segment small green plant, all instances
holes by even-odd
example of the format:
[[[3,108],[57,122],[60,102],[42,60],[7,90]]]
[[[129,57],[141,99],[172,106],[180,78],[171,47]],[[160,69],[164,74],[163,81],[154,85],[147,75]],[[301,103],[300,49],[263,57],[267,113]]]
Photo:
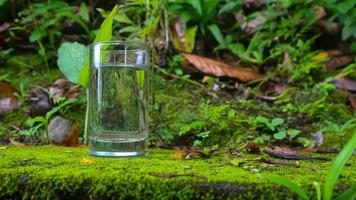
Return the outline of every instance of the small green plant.
[[[324,182],[323,193],[321,191],[319,183],[315,182],[313,183],[315,187],[318,200],[329,200],[333,198],[333,193],[334,187],[341,173],[343,168],[352,155],[356,147],[356,134],[354,134],[346,145],[336,158],[334,163],[329,170]],[[285,187],[296,194],[303,199],[310,199],[305,190],[300,186],[296,183],[290,180],[289,178],[273,174],[261,174],[261,177],[267,180]],[[350,200],[356,198],[356,185],[354,182],[349,188],[335,199]]]
[[[37,116],[33,118],[28,118],[26,122],[26,124],[31,128],[27,130],[22,130],[18,133],[21,135],[26,135],[30,136],[39,135],[43,143],[44,142],[48,142],[48,135],[47,130],[50,120],[53,116],[55,114],[64,108],[67,108],[77,102],[77,99],[69,99],[65,100],[62,100],[59,104],[59,105],[53,108],[49,111],[47,112],[45,116]],[[42,127],[43,128],[45,129],[41,131]]]

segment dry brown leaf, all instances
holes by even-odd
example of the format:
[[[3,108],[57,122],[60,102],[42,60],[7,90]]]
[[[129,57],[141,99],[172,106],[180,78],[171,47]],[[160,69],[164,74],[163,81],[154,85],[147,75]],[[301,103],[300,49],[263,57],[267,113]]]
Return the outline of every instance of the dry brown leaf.
[[[204,158],[208,158],[209,156],[202,152],[198,150],[195,150],[187,149],[183,151],[183,158],[185,159]]]
[[[14,140],[15,139],[10,138],[9,140],[11,144],[12,144],[16,146],[25,146],[25,144]]]
[[[330,58],[326,63],[326,68],[331,69],[335,69],[345,66],[353,61],[354,58],[352,56],[346,55],[342,55],[340,56],[330,57]]]
[[[204,73],[209,74],[220,77],[224,76],[238,79],[241,81],[246,82],[261,79],[263,76],[259,73],[250,69],[239,67],[233,67],[225,63],[221,62],[208,58],[196,55],[186,53],[182,53],[182,54],[191,64]]]
[[[259,146],[253,142],[248,142],[246,145],[246,150],[248,153],[255,154],[260,154],[261,151],[260,150]]]
[[[80,125],[81,124],[77,123],[71,128],[70,132],[69,132],[64,140],[60,145],[73,147],[77,147],[79,144],[78,139],[80,131]]]
[[[356,92],[356,81],[353,81],[345,77],[341,77],[339,78],[334,80],[334,86],[337,88],[350,91],[355,92]]]
[[[65,79],[57,79],[50,87],[49,85],[49,89],[48,89],[51,95],[52,100],[54,103],[58,103],[58,101],[62,98],[74,98],[78,95],[79,85],[75,85],[73,84],[69,81]]]
[[[179,51],[186,52],[190,53],[192,50],[193,48],[191,43],[190,45],[188,40],[187,40],[185,31],[183,27],[184,27],[182,20],[179,16],[174,16],[172,24],[172,33],[173,41],[174,45]]]
[[[18,99],[18,98],[14,96],[9,96],[11,97],[5,97],[7,98],[0,99],[0,116],[1,116],[14,111],[20,108],[21,104],[21,103]]]
[[[330,159],[331,158],[319,157],[315,157],[302,155],[295,151],[287,147],[274,147],[270,148],[265,148],[265,152],[271,156],[279,158],[287,159],[292,160],[316,160],[329,161]]]
[[[348,97],[351,105],[354,111],[356,111],[356,96],[351,94],[348,94]]]
[[[13,96],[16,91],[11,85],[6,83],[0,82],[0,96],[5,97]]]

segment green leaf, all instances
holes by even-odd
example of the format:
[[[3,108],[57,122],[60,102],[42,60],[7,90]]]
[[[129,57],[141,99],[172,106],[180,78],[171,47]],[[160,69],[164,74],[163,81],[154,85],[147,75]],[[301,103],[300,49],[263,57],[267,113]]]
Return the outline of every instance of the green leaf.
[[[81,17],[82,19],[88,22],[90,21],[89,14],[87,6],[85,2],[82,2],[80,7]]]
[[[280,131],[274,134],[273,135],[274,138],[278,140],[282,140],[282,139],[286,138],[286,133],[285,129],[280,129],[282,130],[278,130]]]
[[[119,7],[117,4],[112,10],[111,12],[104,21],[101,25],[100,29],[94,41],[95,42],[110,41],[112,37],[112,30],[113,18],[117,11],[118,11]],[[89,73],[90,58],[88,57],[87,56],[86,61],[80,72],[78,79],[79,84],[80,84],[86,88],[88,87]]]
[[[202,15],[202,8],[201,1],[199,0],[194,0],[189,2],[191,3],[191,4],[193,8],[195,8],[199,14],[200,15]]]
[[[321,200],[321,191],[320,184],[318,182],[314,181],[313,184],[315,188],[317,196],[317,200]]]
[[[299,137],[298,136],[297,141],[303,145],[303,147],[305,147],[309,146],[311,142],[310,141],[310,140],[304,137]]]
[[[62,73],[66,76],[67,79],[74,83],[78,83],[78,77],[85,63],[88,56],[87,52],[87,48],[82,44],[76,42],[72,43],[67,42],[62,44],[58,50],[58,57],[57,64]]]
[[[271,124],[275,127],[284,123],[284,119],[280,118],[273,118],[271,122]]]
[[[185,36],[187,48],[187,52],[190,53],[194,50],[195,45],[195,41],[197,30],[198,27],[196,26],[189,28],[186,30]]]
[[[292,129],[288,129],[287,131],[287,135],[291,137],[292,138],[296,137],[301,131],[300,130]]]
[[[30,34],[29,39],[30,42],[34,42],[37,41],[43,37],[46,36],[47,33],[46,32],[44,28],[40,27],[36,29]]]
[[[348,0],[341,2],[336,5],[337,10],[340,12],[345,14],[346,13],[351,9],[353,8],[356,3],[356,1],[354,0]]]
[[[239,43],[234,43],[236,44],[230,44],[228,45],[228,49],[237,56],[241,58],[242,57],[244,56],[245,50],[245,46],[244,48],[243,44]]]
[[[119,23],[134,24],[127,16],[124,12],[118,12],[114,17],[113,19],[116,21],[121,22]]]
[[[324,187],[324,199],[326,200],[330,200],[332,197],[333,189],[342,171],[344,166],[346,163],[350,158],[356,147],[356,134],[353,134],[353,135],[349,141],[338,155],[336,158],[334,163],[331,168],[330,168],[325,180]]]
[[[211,24],[213,25],[209,25],[208,28],[211,32],[215,38],[219,43],[220,44],[224,45],[225,47],[225,44],[223,36],[219,28],[216,24]]]
[[[141,30],[141,28],[137,26],[128,26],[126,27],[125,27],[119,30],[119,33],[123,33],[128,32],[128,33],[137,32]]]
[[[240,0],[236,1],[229,1],[223,5],[220,9],[218,13],[220,15],[226,12],[232,11],[234,9],[238,6],[240,6],[241,2]]]
[[[289,189],[291,191],[295,193],[300,197],[304,199],[309,199],[309,198],[303,189],[304,188],[302,188],[294,182],[290,181],[290,179],[285,177],[273,174],[260,174],[261,177],[274,183],[285,187]]]
[[[7,1],[8,0],[0,0],[0,7],[4,5]]]
[[[287,8],[288,8],[293,4],[293,0],[283,0],[281,1],[282,7]]]
[[[356,199],[356,184],[351,185],[346,191],[345,191],[339,196],[334,200],[349,200]]]

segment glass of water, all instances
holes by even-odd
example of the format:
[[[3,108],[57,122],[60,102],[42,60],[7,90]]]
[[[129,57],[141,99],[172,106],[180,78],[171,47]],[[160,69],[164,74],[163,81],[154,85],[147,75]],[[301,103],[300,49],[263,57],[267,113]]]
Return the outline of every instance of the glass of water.
[[[106,156],[111,157],[130,156],[147,155],[147,146],[146,141],[149,131],[148,123],[149,83],[149,73],[150,69],[149,64],[149,47],[143,43],[133,42],[111,41],[107,42],[94,43],[91,47],[91,55],[89,93],[89,121],[88,125],[89,143],[89,154],[95,156]]]

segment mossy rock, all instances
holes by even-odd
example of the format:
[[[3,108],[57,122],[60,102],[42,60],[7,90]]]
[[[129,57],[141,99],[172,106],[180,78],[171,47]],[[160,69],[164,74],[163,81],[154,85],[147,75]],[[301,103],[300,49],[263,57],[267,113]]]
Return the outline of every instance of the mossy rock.
[[[276,199],[295,198],[294,194],[286,189],[265,181],[259,177],[258,172],[273,173],[286,176],[304,186],[311,195],[315,196],[312,184],[314,180],[322,183],[332,162],[308,161],[300,161],[301,168],[294,168],[283,166],[273,166],[259,163],[258,157],[266,155],[246,155],[240,158],[234,158],[236,162],[245,163],[238,167],[231,164],[231,158],[223,154],[219,154],[207,159],[183,160],[175,157],[176,150],[150,149],[150,154],[144,157],[126,158],[110,158],[88,157],[87,148],[75,148],[52,146],[41,146],[39,147],[11,147],[0,150],[0,199]],[[336,189],[340,193],[355,181],[356,175],[354,168],[356,161],[354,156],[345,168]],[[183,176],[173,176],[179,174]]]

